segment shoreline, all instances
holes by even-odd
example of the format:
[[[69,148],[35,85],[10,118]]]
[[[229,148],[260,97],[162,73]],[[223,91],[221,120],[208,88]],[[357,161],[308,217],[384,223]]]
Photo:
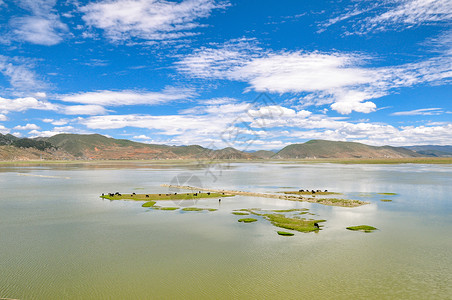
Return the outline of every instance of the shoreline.
[[[72,165],[76,164],[91,165],[116,164],[122,165],[129,164],[154,164],[158,165],[177,164],[201,164],[203,165],[223,163],[262,163],[299,164],[315,164],[320,163],[343,164],[452,164],[452,157],[418,157],[416,158],[392,158],[382,159],[378,158],[374,159],[370,158],[328,158],[306,159],[259,159],[254,160],[242,159],[220,160],[174,159],[148,160],[7,160],[0,161],[0,166],[5,165],[40,165],[68,164]]]

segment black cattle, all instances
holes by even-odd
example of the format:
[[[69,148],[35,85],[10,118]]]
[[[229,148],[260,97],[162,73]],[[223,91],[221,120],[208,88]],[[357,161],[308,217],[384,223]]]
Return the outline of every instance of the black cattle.
[[[316,192],[321,192],[321,190],[317,190]]]
[[[300,189],[299,192],[304,192],[304,190],[302,189]]]
[[[210,192],[207,192],[207,195],[210,195]]]
[[[221,202],[221,199],[219,199],[219,202]]]
[[[316,227],[318,230],[320,228],[318,223],[314,223],[314,225],[313,223],[314,227]]]
[[[146,198],[149,198],[149,195],[146,195]]]
[[[129,196],[133,197],[135,195],[132,194]]]
[[[197,196],[198,196],[198,193],[195,193],[192,195]]]
[[[137,195],[134,193],[133,191],[133,195]]]
[[[311,190],[312,194],[316,193],[313,189],[312,192]]]
[[[102,193],[102,196],[104,196],[104,193]]]
[[[175,192],[174,195],[177,195],[177,192]]]
[[[329,191],[328,190],[324,190],[325,193]]]

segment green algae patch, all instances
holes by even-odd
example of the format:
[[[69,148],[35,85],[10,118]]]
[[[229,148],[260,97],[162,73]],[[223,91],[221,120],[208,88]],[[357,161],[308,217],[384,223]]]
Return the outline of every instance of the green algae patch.
[[[380,195],[399,195],[397,193],[385,192],[383,193],[377,193]]]
[[[278,235],[285,236],[294,236],[294,233],[287,232],[283,231],[277,231]]]
[[[258,220],[254,218],[242,218],[244,219],[239,219],[238,222],[249,223],[255,222]]]
[[[112,194],[105,194],[99,197],[110,200],[123,200],[144,201],[148,201],[153,200],[157,201],[166,200],[191,200],[195,199],[216,198],[232,197],[233,195],[226,194],[220,193],[212,193],[208,192],[202,193],[195,193],[171,193],[149,194],[138,194],[132,193],[124,194],[118,193]]]
[[[243,212],[235,211],[233,212],[232,213],[232,214],[237,215],[249,215],[249,213]]]
[[[178,209],[178,207],[158,207],[154,206],[153,208],[157,210],[173,211]]]
[[[309,210],[305,208],[302,209],[284,209],[270,210],[273,212],[277,212],[281,213],[288,212],[294,212],[299,211],[307,213],[305,212]]]
[[[368,233],[373,231],[378,229],[372,226],[366,225],[358,225],[360,226],[355,226],[347,227],[346,229],[354,231],[360,231]]]
[[[301,232],[309,232],[316,231],[320,230],[318,223],[327,221],[325,220],[310,220],[302,218],[289,218],[284,215],[280,214],[263,214],[264,218],[270,221],[272,225],[282,228],[291,230],[295,230]]]
[[[386,202],[391,202],[394,200],[388,199],[382,199],[379,201]]]
[[[141,206],[144,207],[153,207],[156,203],[156,201],[149,201],[145,203]]]
[[[209,208],[205,208],[189,207],[185,207],[187,208],[183,208],[182,211],[215,211],[218,209]]]
[[[350,207],[354,207],[359,206],[364,204],[368,204],[368,202],[363,202],[365,201],[347,199],[337,198],[320,198],[316,199],[313,199],[312,203],[318,203],[323,205],[334,206]]]

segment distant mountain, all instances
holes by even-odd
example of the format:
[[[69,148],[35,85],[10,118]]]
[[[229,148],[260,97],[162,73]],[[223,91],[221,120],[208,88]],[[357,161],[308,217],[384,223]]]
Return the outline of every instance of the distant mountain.
[[[173,146],[154,144],[146,144],[123,139],[117,139],[111,138],[97,134],[86,135],[72,134],[59,134],[45,139],[45,140],[58,148],[67,152],[79,159],[91,159],[95,160],[116,159],[251,159],[256,158],[252,155],[232,148],[227,148],[219,150],[211,150],[198,145],[182,146]]]
[[[268,159],[274,156],[275,156],[275,152],[266,150],[260,150],[252,153],[251,154],[257,157],[264,159]]]
[[[414,151],[424,156],[445,157],[452,157],[452,146],[430,145],[422,145],[418,146],[407,146],[403,147]]]
[[[0,160],[34,160],[38,159],[67,160],[134,160],[173,159],[195,159],[208,160],[215,159],[226,160],[291,159],[330,158],[397,158],[431,156],[452,156],[452,146],[417,146],[409,147],[415,151],[405,148],[388,146],[378,147],[352,142],[344,142],[321,140],[312,140],[302,144],[294,144],[287,146],[276,153],[272,151],[261,150],[253,152],[244,152],[230,147],[218,150],[208,149],[198,145],[180,146],[173,146],[141,143],[123,139],[116,139],[97,134],[84,135],[76,134],[60,134],[50,137],[44,137],[32,139],[0,134]]]
[[[385,146],[381,147],[371,146],[354,142],[344,142],[321,140],[312,140],[302,144],[294,144],[287,146],[275,154],[274,158],[292,159],[313,158],[392,158],[415,157],[421,157],[422,155],[408,149],[397,147]]]

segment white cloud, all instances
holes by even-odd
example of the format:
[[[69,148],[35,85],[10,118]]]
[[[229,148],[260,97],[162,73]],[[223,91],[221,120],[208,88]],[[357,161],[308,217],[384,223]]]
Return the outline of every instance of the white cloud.
[[[179,89],[169,88],[161,92],[143,92],[126,90],[124,91],[110,91],[106,90],[102,91],[63,95],[61,95],[58,99],[66,102],[107,106],[140,105],[156,105],[178,100],[185,100],[193,96],[193,91],[186,89]]]
[[[19,125],[14,127],[13,129],[18,130],[38,130],[41,128],[35,124],[33,124],[27,123],[27,124],[23,126]]]
[[[37,98],[30,97],[11,99],[0,98],[0,112],[6,113],[13,111],[24,111],[29,109],[48,110],[57,110],[58,106],[48,102],[36,99]]]
[[[30,136],[31,137],[49,137],[57,134],[66,133],[85,133],[79,131],[73,127],[71,126],[67,126],[63,127],[56,127],[51,130],[44,131],[34,130],[33,130],[28,133]]]
[[[7,119],[7,118],[4,114],[0,114],[0,121],[6,121]]]
[[[26,41],[35,44],[49,46],[60,43],[63,39],[63,35],[68,29],[66,25],[60,21],[58,16],[50,14],[44,17],[42,16],[30,16],[14,18],[10,22],[10,24],[13,28],[14,39]]]
[[[34,44],[50,46],[60,43],[63,39],[64,34],[68,31],[67,25],[61,22],[59,15],[55,13],[54,7],[57,2],[54,0],[19,0],[18,5],[32,14],[30,15],[12,17],[9,24],[12,29],[12,33],[10,35],[12,39],[29,42]]]
[[[102,114],[106,113],[106,109],[103,107],[99,105],[74,105],[72,106],[65,106],[63,109],[63,113],[69,115],[91,115]],[[56,125],[58,124],[53,124]]]
[[[452,20],[452,3],[448,0],[389,0],[385,1],[369,2],[363,1],[349,8],[342,14],[332,18],[320,25],[320,32],[324,31],[327,27],[342,21],[349,21],[352,28],[346,33],[351,34],[365,34],[374,31],[382,31],[392,29],[398,30],[423,25],[428,25],[445,23],[446,24]]]
[[[3,134],[7,134],[11,131],[2,125],[0,125],[0,133]]]
[[[181,72],[193,77],[209,79],[224,79],[247,82],[250,89],[261,92],[306,94],[300,98],[301,104],[314,105],[321,105],[330,104],[332,109],[342,114],[348,114],[353,111],[368,113],[376,110],[376,104],[370,100],[381,97],[393,92],[396,88],[407,87],[422,83],[435,84],[446,84],[452,77],[452,64],[451,53],[446,52],[441,55],[423,61],[388,67],[371,68],[363,65],[370,58],[358,53],[347,53],[333,52],[327,53],[295,51],[263,52],[255,45],[255,41],[243,39],[226,43],[215,48],[201,48],[186,56],[176,63],[176,68]]]
[[[152,139],[152,138],[145,135],[139,135],[137,136],[133,136],[133,139],[135,139],[148,140]]]
[[[47,85],[38,79],[36,74],[31,70],[29,65],[25,60],[18,58],[12,58],[0,55],[0,73],[7,77],[9,81],[11,86],[16,90],[28,91],[31,90],[41,90],[47,86]]]
[[[438,115],[443,113],[442,109],[440,108],[425,108],[423,109],[419,109],[408,111],[402,111],[393,113],[390,115],[397,116],[404,116],[423,115]]]
[[[89,26],[93,26],[104,30],[107,37],[113,41],[120,41],[135,38],[147,40],[162,40],[175,39],[195,34],[191,30],[200,26],[195,20],[208,17],[214,9],[223,8],[227,6],[226,2],[220,2],[212,0],[185,0],[177,2],[173,2],[162,0],[106,0],[90,3],[80,8],[80,12],[84,13],[83,19]]]

